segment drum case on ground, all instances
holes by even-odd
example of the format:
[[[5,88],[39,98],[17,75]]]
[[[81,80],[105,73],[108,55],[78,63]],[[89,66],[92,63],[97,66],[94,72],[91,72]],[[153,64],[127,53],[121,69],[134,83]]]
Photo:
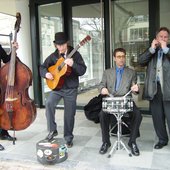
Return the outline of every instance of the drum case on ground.
[[[63,139],[53,139],[52,141],[42,140],[37,143],[36,146],[37,159],[40,163],[45,164],[53,164],[62,162],[66,160],[68,156],[67,147]]]

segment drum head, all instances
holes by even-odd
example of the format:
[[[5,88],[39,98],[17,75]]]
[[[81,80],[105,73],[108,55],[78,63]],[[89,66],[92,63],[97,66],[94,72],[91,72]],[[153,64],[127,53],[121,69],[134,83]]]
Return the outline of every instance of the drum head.
[[[113,114],[123,114],[125,113],[133,110],[133,102],[132,97],[105,97],[107,98],[103,98],[102,103],[102,110],[105,112]]]

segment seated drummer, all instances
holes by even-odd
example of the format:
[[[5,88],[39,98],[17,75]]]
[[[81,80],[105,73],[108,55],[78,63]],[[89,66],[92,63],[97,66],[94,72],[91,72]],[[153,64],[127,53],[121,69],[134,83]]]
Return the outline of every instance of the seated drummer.
[[[132,93],[136,94],[139,90],[139,88],[136,82],[137,79],[135,71],[125,66],[126,60],[126,53],[125,49],[121,48],[118,48],[114,50],[113,54],[113,58],[115,62],[115,67],[105,70],[103,74],[102,80],[99,85],[99,92],[103,95],[112,95],[115,97],[120,97],[126,95],[132,89]],[[140,112],[134,102],[133,103],[133,112],[128,112],[129,116],[131,117],[130,124],[130,138],[128,144],[130,148],[133,155],[138,156],[140,153],[138,147],[136,143],[136,139],[139,135],[139,129],[142,119]],[[109,133],[111,116],[115,119],[116,119],[114,115],[101,111],[100,114],[100,120],[102,135],[102,141],[103,143],[99,151],[100,154],[105,154],[111,145]]]

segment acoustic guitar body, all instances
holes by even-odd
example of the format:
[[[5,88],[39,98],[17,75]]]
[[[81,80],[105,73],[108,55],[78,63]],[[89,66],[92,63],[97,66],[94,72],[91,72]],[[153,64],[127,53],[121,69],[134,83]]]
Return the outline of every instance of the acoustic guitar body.
[[[49,88],[53,90],[55,89],[59,89],[62,88],[63,84],[64,84],[64,80],[66,76],[70,75],[71,71],[71,67],[70,67],[66,64],[64,62],[65,59],[62,57],[60,58],[59,58],[55,65],[52,66],[48,68],[48,71],[53,75],[54,79],[52,80],[46,79],[46,82]]]

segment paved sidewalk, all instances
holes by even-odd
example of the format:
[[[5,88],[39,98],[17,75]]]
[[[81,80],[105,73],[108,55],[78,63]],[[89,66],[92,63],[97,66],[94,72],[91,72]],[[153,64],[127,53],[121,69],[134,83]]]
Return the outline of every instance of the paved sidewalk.
[[[99,155],[99,149],[102,143],[101,136],[100,125],[87,120],[85,116],[83,111],[77,111],[74,132],[74,143],[73,147],[68,149],[68,159],[64,162],[53,165],[43,165],[37,161],[36,150],[36,143],[45,138],[48,133],[46,129],[45,109],[37,109],[37,117],[35,121],[26,129],[22,131],[16,131],[17,140],[15,145],[10,141],[6,141],[0,140],[0,142],[5,148],[5,150],[0,152],[0,170],[64,170],[152,170],[166,170],[170,169],[170,163],[169,159],[170,155],[170,149],[169,145],[160,150],[153,149],[154,144],[156,140],[151,117],[149,116],[144,116],[141,126],[141,136],[137,141],[140,152],[140,156],[136,156],[129,157],[125,150],[115,151],[111,157],[112,158],[108,158],[108,153],[104,155]],[[56,118],[58,125],[58,131],[59,133],[58,138],[63,138],[63,110],[57,110],[56,114]],[[123,140],[126,145],[128,141],[128,137],[124,137]],[[115,141],[117,137],[111,137],[112,145]],[[9,134],[13,135],[11,130]]]

